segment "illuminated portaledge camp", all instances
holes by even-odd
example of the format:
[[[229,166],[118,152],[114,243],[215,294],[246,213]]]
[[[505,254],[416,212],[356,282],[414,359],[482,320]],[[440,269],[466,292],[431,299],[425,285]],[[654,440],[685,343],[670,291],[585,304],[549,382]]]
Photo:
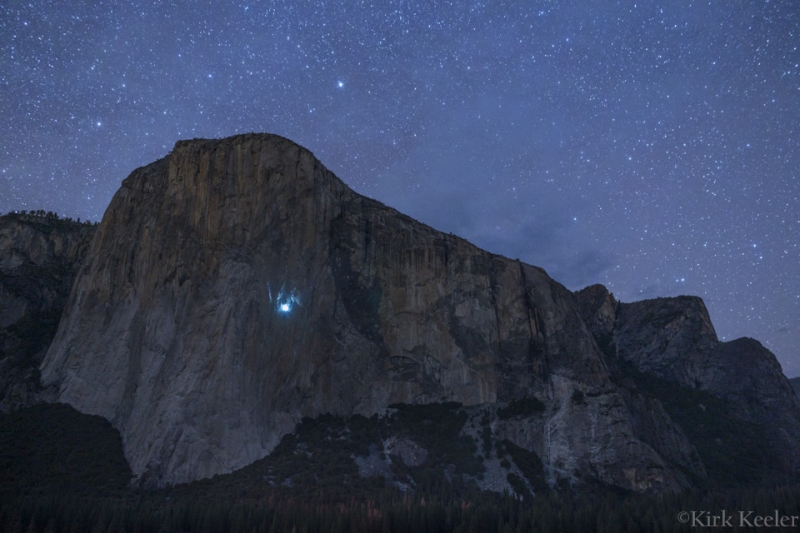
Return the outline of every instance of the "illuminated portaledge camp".
[[[287,292],[283,284],[274,299],[269,282],[267,285],[270,302],[275,304],[276,311],[282,314],[289,314],[296,307],[302,304],[295,288]]]

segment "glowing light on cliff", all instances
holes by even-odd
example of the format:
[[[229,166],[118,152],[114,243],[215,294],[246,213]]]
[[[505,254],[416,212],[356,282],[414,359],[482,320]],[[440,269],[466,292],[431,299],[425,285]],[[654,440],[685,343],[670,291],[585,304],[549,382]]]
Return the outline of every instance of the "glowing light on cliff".
[[[276,306],[276,311],[283,314],[289,314],[295,307],[300,305],[300,299],[294,288],[288,293],[283,285],[274,300],[269,282],[267,285],[270,302],[274,302]]]

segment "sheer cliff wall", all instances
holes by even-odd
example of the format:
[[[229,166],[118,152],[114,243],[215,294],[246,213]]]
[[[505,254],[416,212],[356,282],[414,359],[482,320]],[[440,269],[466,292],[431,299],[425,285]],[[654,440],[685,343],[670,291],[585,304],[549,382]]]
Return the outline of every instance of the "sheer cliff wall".
[[[675,490],[689,482],[636,434],[633,417],[609,376],[601,350],[582,319],[576,297],[539,268],[484,252],[462,239],[436,231],[377,202],[354,193],[303,148],[278,136],[249,134],[216,141],[180,141],[166,158],[132,172],[114,197],[98,229],[69,298],[55,338],[42,365],[42,382],[58,390],[58,399],[86,413],[104,416],[120,431],[131,468],[141,481],[158,484],[183,482],[231,471],[265,456],[301,417],[322,414],[378,413],[390,404],[455,401],[470,405],[536,397],[546,405],[545,411],[497,428],[504,436],[541,456],[550,475],[571,476],[578,471],[606,483],[643,491]],[[679,459],[692,465],[692,448],[665,415],[650,415],[680,442]],[[578,391],[585,401],[570,401]]]

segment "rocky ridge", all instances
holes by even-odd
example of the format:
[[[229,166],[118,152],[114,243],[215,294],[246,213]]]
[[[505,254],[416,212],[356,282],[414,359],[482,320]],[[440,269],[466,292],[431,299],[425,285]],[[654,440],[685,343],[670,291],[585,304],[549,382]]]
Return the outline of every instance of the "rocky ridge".
[[[619,360],[641,372],[693,389],[708,392],[728,403],[730,413],[740,420],[759,424],[768,444],[780,456],[783,468],[795,472],[800,466],[800,402],[790,380],[785,377],[775,356],[754,339],[741,338],[726,342],[719,341],[703,301],[697,297],[686,296],[647,300],[631,303],[618,302],[602,285],[593,285],[577,293],[584,319],[611,361]]]
[[[52,214],[11,213],[0,217],[0,411],[7,411],[31,404],[43,398],[39,380],[39,366],[52,339],[79,267],[85,255],[95,228],[92,224],[60,219]]]

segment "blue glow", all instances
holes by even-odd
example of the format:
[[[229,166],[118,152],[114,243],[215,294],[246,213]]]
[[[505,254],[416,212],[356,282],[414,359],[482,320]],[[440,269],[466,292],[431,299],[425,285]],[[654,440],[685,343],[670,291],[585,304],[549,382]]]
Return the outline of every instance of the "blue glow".
[[[291,292],[286,291],[283,285],[276,296],[273,300],[273,294],[270,286],[268,283],[267,285],[270,302],[275,304],[275,310],[280,313],[285,314],[292,312],[295,307],[301,305],[299,296],[293,288]]]

